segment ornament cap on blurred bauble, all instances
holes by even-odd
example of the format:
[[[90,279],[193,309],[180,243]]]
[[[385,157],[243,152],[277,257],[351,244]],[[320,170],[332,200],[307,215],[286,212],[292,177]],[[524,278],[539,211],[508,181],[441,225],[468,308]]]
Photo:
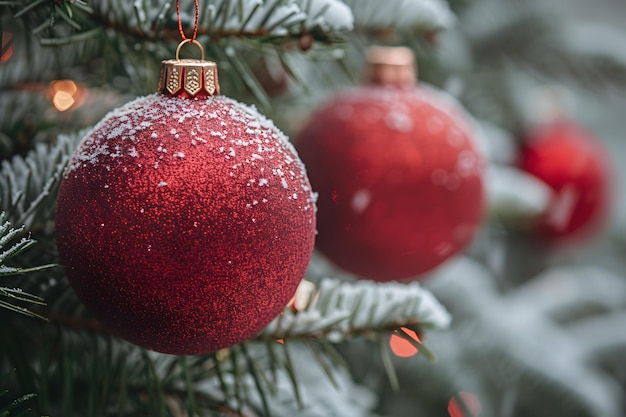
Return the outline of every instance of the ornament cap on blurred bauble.
[[[202,354],[233,346],[254,336],[285,308],[305,273],[312,253],[315,233],[315,199],[303,166],[291,144],[272,122],[247,105],[218,94],[217,66],[211,62],[180,59],[164,61],[158,93],[141,97],[109,113],[85,137],[68,163],[59,190],[55,219],[57,247],[68,279],[81,301],[114,334],[140,346],[160,352],[179,355]]]
[[[367,84],[410,89],[414,87],[417,82],[415,57],[413,53],[409,48],[403,47],[388,47],[374,46],[369,49],[367,60],[367,72],[365,81]]]
[[[416,84],[414,57],[410,49],[376,47],[370,51],[365,85],[343,91],[318,108],[298,136],[296,144],[314,189],[318,193],[317,248],[336,265],[358,276],[379,281],[399,280],[420,277],[465,248],[481,223],[484,209],[483,171],[484,163],[475,140],[475,128],[466,114],[453,98],[422,83]]]

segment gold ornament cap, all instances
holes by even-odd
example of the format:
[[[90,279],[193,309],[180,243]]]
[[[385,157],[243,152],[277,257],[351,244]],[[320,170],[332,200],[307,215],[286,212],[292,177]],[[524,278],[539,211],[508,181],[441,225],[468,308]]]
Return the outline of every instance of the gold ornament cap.
[[[162,61],[161,70],[158,88],[158,92],[162,94],[174,97],[191,98],[207,98],[219,94],[220,90],[218,79],[218,71],[216,62],[204,61],[204,49],[198,41],[189,39],[184,39],[178,46],[176,52],[176,58]],[[188,43],[192,43],[199,47],[201,54],[201,59],[179,59],[179,54],[182,46]]]
[[[417,71],[414,54],[411,49],[404,47],[388,47],[374,46],[369,49],[367,60],[368,66],[366,77],[366,82],[370,84],[403,88],[410,88],[416,85],[417,81]]]

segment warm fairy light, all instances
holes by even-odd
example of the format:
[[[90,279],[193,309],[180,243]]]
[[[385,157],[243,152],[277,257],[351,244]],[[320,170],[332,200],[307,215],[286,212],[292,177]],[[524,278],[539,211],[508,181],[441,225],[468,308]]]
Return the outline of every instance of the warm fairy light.
[[[466,392],[459,392],[451,398],[448,405],[448,412],[450,417],[478,417],[482,409],[480,401],[476,395]]]
[[[79,95],[79,88],[75,82],[70,80],[57,80],[50,83],[49,91],[51,96],[51,100],[56,109],[62,112],[68,110],[77,103],[77,99]]]
[[[280,344],[284,344],[285,343],[284,339],[277,339],[276,342]]]
[[[413,356],[418,353],[418,349],[411,342],[407,340],[403,337],[396,334],[392,334],[389,341],[389,344],[392,351],[396,356],[405,358]],[[419,336],[412,330],[403,326],[401,329],[417,342],[421,343]]]
[[[57,91],[53,97],[53,103],[57,110],[61,111],[65,111],[71,107],[75,102],[74,98],[68,92],[62,91]]]
[[[12,34],[8,32],[2,32],[1,37],[0,59],[0,63],[4,63],[8,61],[13,55],[15,47],[14,42],[12,42]]]
[[[293,297],[289,302],[287,306],[294,312],[301,311],[308,307],[310,303],[314,304],[318,295],[315,292],[316,288],[314,283],[303,279],[297,288],[295,293]]]

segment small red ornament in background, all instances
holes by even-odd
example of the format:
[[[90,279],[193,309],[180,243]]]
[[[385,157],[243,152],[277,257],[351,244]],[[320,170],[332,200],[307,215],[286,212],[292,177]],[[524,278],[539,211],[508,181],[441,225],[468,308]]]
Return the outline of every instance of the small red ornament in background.
[[[519,158],[519,165],[521,169],[543,181],[554,190],[554,196],[546,214],[533,224],[534,233],[547,243],[554,244],[576,243],[589,238],[600,230],[608,215],[611,197],[611,182],[610,158],[601,141],[581,126],[570,120],[559,118],[536,128],[527,135],[521,148]]]
[[[8,61],[12,57],[14,53],[15,47],[13,36],[10,32],[0,32],[0,64]]]
[[[341,93],[315,113],[296,139],[296,145],[305,164],[314,189],[318,194],[318,234],[316,243],[319,250],[338,266],[359,276],[380,281],[412,278],[429,271],[465,248],[481,223],[484,208],[483,161],[473,137],[473,127],[453,100],[431,88],[423,86],[416,87],[412,52],[404,48],[376,48],[370,54],[370,84]]]
[[[110,113],[85,137],[68,164],[59,190],[55,219],[57,246],[68,280],[81,300],[111,332],[147,349],[177,355],[202,354],[232,346],[255,335],[284,309],[304,275],[313,250],[315,230],[314,198],[303,166],[287,138],[267,119],[250,107],[214,93],[219,90],[215,62],[164,60],[158,94],[142,97]],[[181,42],[198,44],[192,38]]]
[[[478,417],[482,411],[482,407],[479,398],[474,394],[461,391],[454,395],[450,400],[448,404],[448,413],[450,417]]]

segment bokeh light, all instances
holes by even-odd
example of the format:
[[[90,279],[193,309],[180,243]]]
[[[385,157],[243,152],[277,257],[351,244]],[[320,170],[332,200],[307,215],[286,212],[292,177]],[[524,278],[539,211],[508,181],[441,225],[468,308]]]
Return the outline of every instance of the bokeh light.
[[[450,417],[479,417],[482,408],[480,401],[477,396],[471,393],[461,391],[459,392],[451,398],[448,404],[448,412]]]
[[[10,32],[2,32],[1,38],[0,59],[0,63],[5,63],[13,56],[15,47],[14,43],[12,39],[13,37]]]
[[[73,80],[58,80],[50,82],[49,91],[52,103],[57,110],[62,112],[72,108],[72,106],[79,104],[81,95],[79,86]]]
[[[409,341],[405,338],[396,334],[392,334],[390,337],[389,344],[392,351],[396,356],[405,358],[413,356],[418,353],[418,349]],[[417,333],[410,329],[405,327],[400,328],[418,343],[422,343]]]

